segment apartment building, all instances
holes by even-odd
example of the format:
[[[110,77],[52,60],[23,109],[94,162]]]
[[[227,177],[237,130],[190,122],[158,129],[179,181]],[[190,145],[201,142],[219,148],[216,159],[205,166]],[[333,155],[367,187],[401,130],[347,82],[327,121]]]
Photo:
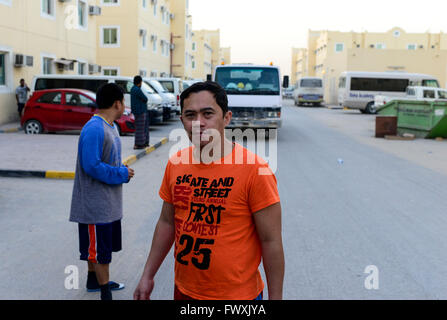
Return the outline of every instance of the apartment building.
[[[220,60],[218,64],[230,64],[232,63],[231,56],[231,47],[224,47],[220,48]]]
[[[206,80],[208,74],[212,74],[212,65],[213,49],[211,46],[211,38],[209,33],[204,30],[198,31],[193,31],[192,46],[192,52],[193,56],[192,67],[193,71],[192,74],[194,79]]]
[[[170,9],[175,17],[171,25],[171,36],[173,47],[171,65],[171,73],[174,77],[178,77],[184,79],[193,79],[193,65],[194,57],[192,51],[193,34],[192,27],[192,17],[189,13],[189,0],[174,0],[170,2]]]
[[[447,76],[447,35],[442,33],[435,34],[431,33],[408,33],[401,28],[395,27],[384,33],[323,31],[308,31],[308,48],[292,48],[292,83],[304,75],[323,77],[325,89],[325,102],[330,103],[336,103],[338,94],[338,77],[342,71],[375,71],[379,72],[386,71],[425,73],[436,77],[442,86],[446,86]]]
[[[18,116],[15,95],[15,89],[22,77],[30,86],[33,76],[40,74],[97,74],[100,70],[96,60],[96,26],[97,18],[101,11],[97,4],[98,0],[75,0],[68,2],[53,0],[0,0],[0,124],[17,120]]]
[[[97,36],[98,40],[97,53],[97,61],[102,67],[102,74],[107,75],[113,75],[134,76],[138,74],[144,77],[170,76],[171,72],[171,26],[174,16],[170,8],[172,0],[136,0],[132,1],[118,0],[99,0],[103,13],[97,20]]]

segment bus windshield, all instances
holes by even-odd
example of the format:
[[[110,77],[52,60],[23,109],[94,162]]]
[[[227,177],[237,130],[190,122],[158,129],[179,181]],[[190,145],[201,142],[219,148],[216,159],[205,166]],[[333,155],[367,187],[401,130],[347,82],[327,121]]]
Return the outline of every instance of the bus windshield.
[[[312,88],[322,88],[322,80],[320,79],[302,79],[300,85],[301,87]]]
[[[228,94],[239,95],[280,95],[280,85],[278,69],[274,68],[250,67],[223,67],[216,70],[215,80],[225,89]]]

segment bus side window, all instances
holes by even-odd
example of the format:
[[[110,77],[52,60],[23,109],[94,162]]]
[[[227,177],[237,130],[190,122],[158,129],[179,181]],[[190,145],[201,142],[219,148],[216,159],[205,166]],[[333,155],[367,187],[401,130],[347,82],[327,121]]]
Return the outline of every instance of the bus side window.
[[[435,92],[432,90],[424,90],[423,95],[424,98],[433,98],[434,100],[435,96]]]

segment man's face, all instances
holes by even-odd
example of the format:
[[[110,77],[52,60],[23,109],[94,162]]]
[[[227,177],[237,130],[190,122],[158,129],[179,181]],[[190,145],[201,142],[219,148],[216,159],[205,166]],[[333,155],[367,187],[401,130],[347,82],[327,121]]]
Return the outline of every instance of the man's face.
[[[23,87],[24,87],[25,83],[25,81],[23,80],[20,81],[20,86]]]
[[[193,141],[192,134],[193,136],[193,123],[200,127],[200,147],[203,147],[212,141],[212,139],[207,140],[207,135],[203,133],[209,129],[217,130],[220,134],[220,143],[224,137],[224,130],[231,120],[232,113],[228,111],[224,117],[221,107],[217,103],[212,93],[208,91],[201,91],[197,93],[193,93],[186,99],[184,101],[181,117],[182,122],[190,140]]]

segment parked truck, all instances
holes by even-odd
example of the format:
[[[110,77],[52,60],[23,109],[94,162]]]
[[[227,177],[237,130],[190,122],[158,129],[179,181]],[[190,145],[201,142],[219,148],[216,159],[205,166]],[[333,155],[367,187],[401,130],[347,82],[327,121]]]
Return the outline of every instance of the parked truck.
[[[245,128],[276,129],[280,128],[282,124],[281,114],[282,102],[282,91],[280,73],[279,67],[271,65],[233,64],[216,66],[213,80],[217,82],[226,90],[228,96],[229,108],[233,115],[232,120],[228,128]],[[289,77],[285,76],[282,87],[288,87],[288,78]]]
[[[408,86],[405,95],[400,97],[383,95],[376,95],[374,101],[374,109],[376,110],[393,100],[409,100],[418,101],[416,100],[425,101],[447,101],[447,89],[423,86]]]

